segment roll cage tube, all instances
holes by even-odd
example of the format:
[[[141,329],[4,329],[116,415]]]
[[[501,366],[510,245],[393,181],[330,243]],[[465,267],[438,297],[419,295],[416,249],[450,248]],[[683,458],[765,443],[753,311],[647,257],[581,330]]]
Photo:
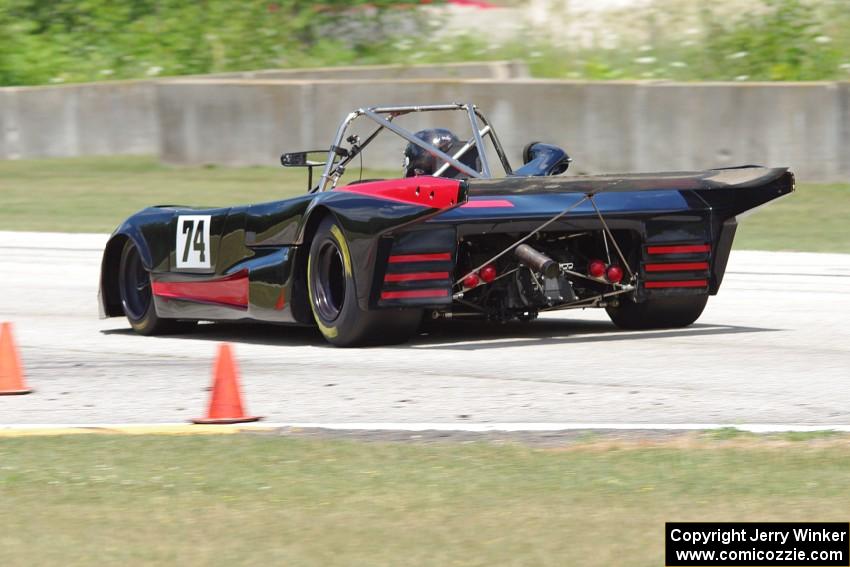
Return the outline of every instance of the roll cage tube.
[[[348,114],[339,127],[329,151],[322,175],[318,183],[310,192],[324,191],[335,187],[339,179],[344,173],[346,165],[353,159],[383,130],[389,130],[403,139],[420,147],[443,162],[434,175],[439,176],[452,167],[473,178],[492,178],[492,172],[486,154],[484,143],[485,137],[489,137],[506,175],[512,175],[512,170],[503,148],[494,130],[482,113],[472,103],[454,103],[450,104],[361,108]],[[453,155],[447,154],[435,146],[415,136],[413,132],[393,122],[396,117],[418,112],[440,112],[443,111],[464,111],[468,117],[473,137],[468,141]],[[379,125],[362,143],[350,140],[351,148],[347,150],[342,147],[346,132],[353,121],[364,116]],[[477,171],[458,160],[474,146],[478,151],[482,171]]]

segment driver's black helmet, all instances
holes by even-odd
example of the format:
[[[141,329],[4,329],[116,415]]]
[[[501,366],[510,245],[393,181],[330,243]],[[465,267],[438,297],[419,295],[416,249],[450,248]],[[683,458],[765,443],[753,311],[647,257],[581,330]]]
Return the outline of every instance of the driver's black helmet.
[[[432,175],[437,171],[440,160],[422,148],[413,143],[408,143],[404,153],[404,177],[412,177],[418,175]],[[433,145],[445,153],[451,155],[453,149],[459,146],[459,139],[449,130],[442,128],[433,128],[419,131],[414,134],[417,138]]]

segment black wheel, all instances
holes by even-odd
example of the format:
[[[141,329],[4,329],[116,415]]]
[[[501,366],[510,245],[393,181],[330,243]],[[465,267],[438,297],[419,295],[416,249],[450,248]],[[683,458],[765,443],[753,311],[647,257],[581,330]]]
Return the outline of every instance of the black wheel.
[[[119,273],[119,290],[123,310],[132,328],[137,332],[144,335],[171,334],[184,332],[194,327],[195,323],[159,318],[156,313],[153,301],[150,276],[142,263],[138,250],[132,240],[128,240],[123,249],[120,262]]]
[[[351,259],[345,237],[332,216],[324,219],[318,228],[311,245],[308,259],[307,274],[308,292],[312,313],[323,336],[333,345],[344,347],[403,343],[417,331],[423,311],[414,309],[396,309],[365,311],[360,308],[356,297]]]
[[[707,295],[663,298],[652,298],[640,303],[633,302],[630,298],[622,298],[617,307],[609,306],[605,309],[611,319],[618,328],[633,330],[671,328],[685,327],[696,321],[703,311],[708,299]]]

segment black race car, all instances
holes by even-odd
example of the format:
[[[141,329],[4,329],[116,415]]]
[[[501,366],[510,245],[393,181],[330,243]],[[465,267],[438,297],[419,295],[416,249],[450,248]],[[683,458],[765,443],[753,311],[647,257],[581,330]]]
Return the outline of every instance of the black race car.
[[[693,323],[720,287],[735,232],[736,215],[794,191],[794,176],[785,168],[741,167],[689,172],[564,177],[571,160],[560,147],[532,142],[523,151],[523,166],[513,170],[491,124],[473,104],[363,108],[347,115],[329,148],[313,161],[314,152],[287,153],[280,158],[283,166],[309,168],[308,191],[303,196],[266,203],[220,208],[161,206],[144,209],[124,221],[110,238],[103,255],[99,299],[103,317],[126,315],[133,329],[145,335],[189,330],[197,322],[242,320],[317,325],[328,342],[340,346],[406,342],[425,317],[532,320],[545,311],[592,307],[604,308],[618,327],[629,329],[680,327]],[[379,134],[387,130],[405,140],[403,178],[340,182]],[[413,132],[399,125],[406,118],[421,116],[467,122],[471,136],[464,141],[444,127]],[[313,168],[323,168],[314,185]],[[493,174],[497,161],[504,174]]]

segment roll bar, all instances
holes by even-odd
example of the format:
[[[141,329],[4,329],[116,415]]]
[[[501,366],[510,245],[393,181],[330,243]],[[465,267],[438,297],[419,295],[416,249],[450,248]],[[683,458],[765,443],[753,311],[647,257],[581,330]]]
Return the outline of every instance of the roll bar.
[[[330,149],[321,177],[311,192],[323,191],[334,188],[345,170],[345,166],[367,146],[381,131],[385,129],[418,146],[443,162],[434,175],[441,175],[450,167],[454,168],[473,178],[492,178],[492,173],[484,145],[484,138],[489,137],[498,156],[506,175],[512,174],[512,170],[502,146],[494,130],[485,117],[473,103],[452,103],[448,104],[401,106],[380,106],[361,108],[348,114],[340,125]],[[467,114],[473,136],[453,155],[447,154],[432,144],[415,136],[413,132],[393,122],[396,117],[419,112],[440,112],[443,111],[462,111]],[[350,151],[341,147],[349,126],[359,117],[365,117],[376,123],[377,127],[361,145],[355,140],[347,139],[351,144]],[[482,169],[478,171],[458,160],[473,147],[477,148]]]

